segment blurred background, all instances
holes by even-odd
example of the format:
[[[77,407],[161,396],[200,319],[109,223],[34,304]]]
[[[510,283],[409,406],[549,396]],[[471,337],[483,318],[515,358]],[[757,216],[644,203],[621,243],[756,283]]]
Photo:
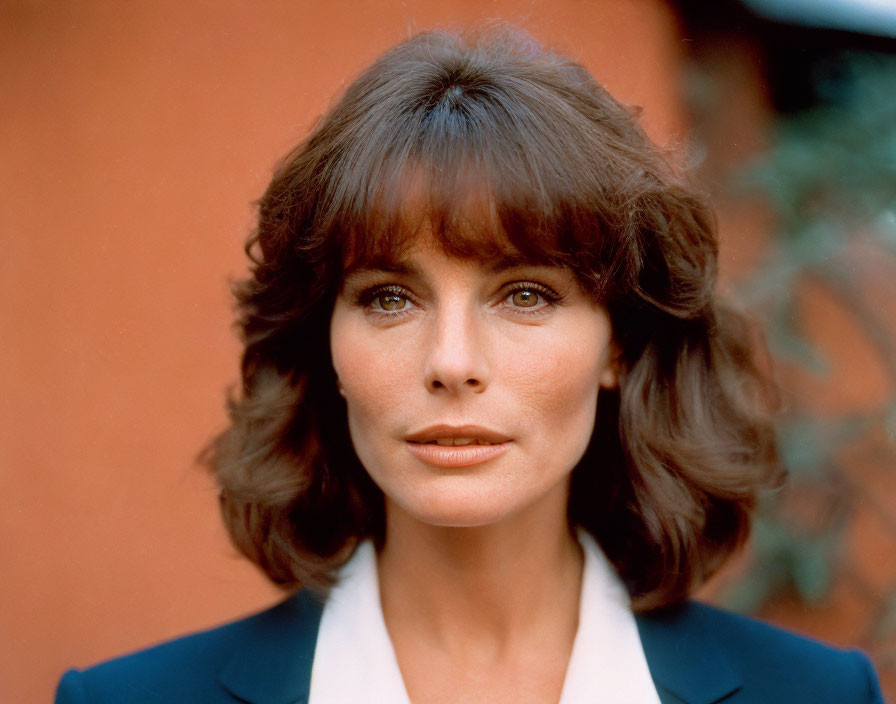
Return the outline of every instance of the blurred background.
[[[277,159],[301,139],[347,83],[379,53],[419,29],[468,26],[477,19],[507,19],[582,62],[623,102],[643,107],[642,125],[693,170],[717,206],[722,237],[723,288],[765,325],[782,390],[781,444],[793,481],[765,503],[750,545],[700,596],[843,646],[864,648],[874,659],[888,698],[896,700],[896,4],[882,0],[511,0],[146,1],[4,0],[0,5],[0,340],[0,702],[48,702],[61,672],[254,611],[281,598],[229,545],[218,518],[215,488],[194,459],[209,437],[224,425],[224,391],[237,380],[239,346],[232,332],[228,282],[247,270],[241,246],[252,225],[252,201],[261,195]]]

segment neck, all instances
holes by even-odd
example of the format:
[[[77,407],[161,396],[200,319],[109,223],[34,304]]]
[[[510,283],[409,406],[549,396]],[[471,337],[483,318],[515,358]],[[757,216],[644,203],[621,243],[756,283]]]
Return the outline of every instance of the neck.
[[[493,525],[473,527],[443,527],[421,523],[394,505],[387,505],[386,541],[377,561],[384,617],[391,636],[413,632],[415,638],[450,653],[488,651],[494,658],[531,639],[559,636],[573,638],[578,624],[578,607],[583,560],[579,545],[566,524],[565,494],[556,504],[512,517]]]

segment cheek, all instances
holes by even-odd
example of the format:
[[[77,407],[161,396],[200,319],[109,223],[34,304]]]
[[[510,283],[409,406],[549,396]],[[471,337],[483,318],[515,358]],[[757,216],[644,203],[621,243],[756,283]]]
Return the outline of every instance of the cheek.
[[[389,347],[370,343],[362,335],[353,335],[343,325],[334,330],[331,340],[332,362],[340,381],[349,412],[350,421],[358,421],[363,419],[365,423],[381,418],[384,410],[394,407],[402,395],[401,372],[402,366],[408,360],[402,360],[400,354]]]
[[[547,429],[554,437],[574,440],[577,446],[590,438],[594,422],[602,359],[602,348],[591,339],[575,336],[576,344],[555,344],[551,341],[532,351],[514,365],[511,383],[517,390],[516,397],[527,412],[526,425],[533,428]]]

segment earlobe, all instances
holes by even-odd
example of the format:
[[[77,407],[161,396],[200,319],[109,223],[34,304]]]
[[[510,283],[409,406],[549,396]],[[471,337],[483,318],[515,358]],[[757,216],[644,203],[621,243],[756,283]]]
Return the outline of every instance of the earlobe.
[[[618,389],[620,362],[620,351],[616,343],[610,342],[605,353],[606,359],[602,370],[599,376],[599,384],[601,388],[611,390]]]
[[[604,389],[613,390],[618,387],[618,375],[616,372],[615,368],[609,368],[604,369],[600,376],[599,383],[600,387]]]
[[[344,388],[341,382],[337,377],[336,381],[338,393],[344,398],[346,396]]]

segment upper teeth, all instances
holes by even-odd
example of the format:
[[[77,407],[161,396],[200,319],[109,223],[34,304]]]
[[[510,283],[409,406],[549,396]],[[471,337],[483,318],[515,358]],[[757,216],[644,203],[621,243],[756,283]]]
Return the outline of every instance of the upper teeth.
[[[447,446],[454,445],[466,445],[475,443],[482,445],[490,445],[491,443],[486,441],[473,438],[439,438],[432,442],[434,442],[439,445],[443,445]]]

